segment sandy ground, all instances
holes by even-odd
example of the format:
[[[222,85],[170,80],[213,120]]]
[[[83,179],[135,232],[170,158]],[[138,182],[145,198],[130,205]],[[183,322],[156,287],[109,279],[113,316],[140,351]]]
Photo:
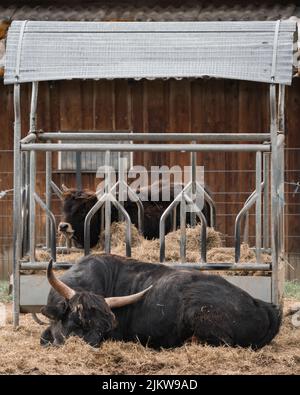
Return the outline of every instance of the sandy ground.
[[[98,349],[94,349],[77,338],[70,338],[63,347],[57,348],[52,347],[42,348],[39,344],[40,334],[43,328],[34,322],[30,315],[22,315],[19,329],[14,330],[11,324],[11,305],[7,305],[8,317],[8,322],[6,326],[0,327],[0,374],[7,374],[133,374],[235,374],[300,374],[300,328],[294,328],[291,324],[289,316],[285,319],[279,334],[269,345],[258,351],[247,349],[224,347],[213,347],[194,344],[187,344],[182,347],[171,350],[154,351],[137,343],[128,343],[107,341]],[[285,309],[295,301],[285,300]]]

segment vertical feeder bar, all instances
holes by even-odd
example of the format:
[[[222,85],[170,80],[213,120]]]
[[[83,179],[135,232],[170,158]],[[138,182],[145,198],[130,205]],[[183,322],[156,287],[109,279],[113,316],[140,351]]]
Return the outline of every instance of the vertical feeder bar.
[[[244,223],[244,227],[243,242],[247,244],[249,244],[249,211],[247,211],[245,215]]]
[[[274,33],[273,50],[271,74],[271,78],[273,82],[270,86],[270,123],[271,145],[271,238],[272,260],[272,302],[277,305],[279,301],[279,230],[279,197],[278,193],[279,187],[279,172],[280,170],[278,160],[279,160],[277,143],[278,139],[278,123],[276,101],[276,93],[275,76],[277,64],[278,37],[280,26],[280,19],[276,23]]]
[[[174,207],[172,211],[172,230],[175,231],[176,231],[177,227],[177,207]]]
[[[29,133],[36,133],[36,114],[37,108],[38,88],[38,82],[33,82],[32,85],[31,98],[30,117],[30,124]]]
[[[82,188],[82,171],[81,173],[82,165],[82,153],[79,151],[77,151],[76,154],[76,186],[77,190],[81,190]]]
[[[279,265],[279,211],[278,190],[279,168],[278,158],[277,135],[277,124],[276,101],[276,88],[275,84],[270,84],[270,104],[271,126],[271,145],[272,149],[271,154],[271,238],[272,260],[272,302],[277,305],[279,301],[278,299],[279,271],[278,263]]]
[[[21,247],[21,231],[20,227],[21,209],[21,154],[20,150],[21,128],[20,103],[20,86],[17,82],[14,86],[14,189],[13,202],[14,206],[13,215],[13,324],[15,328],[19,325],[20,303],[20,269]]]
[[[34,198],[35,192],[36,170],[36,152],[31,150],[30,155],[30,178],[29,201],[29,233],[30,237],[29,244],[29,254],[31,262],[35,262],[35,196]]]
[[[183,191],[181,198],[180,205],[180,259],[182,263],[186,261],[186,206],[185,195]]]
[[[261,188],[261,182],[262,160],[262,153],[257,151],[256,156],[256,191],[257,195],[256,204],[256,257],[257,263],[261,263],[261,210],[262,207],[261,202],[262,193]]]
[[[26,175],[26,168],[27,153],[25,152],[21,152],[21,210],[22,214],[20,219],[21,221],[21,241],[22,245],[21,254],[22,256],[26,255],[26,248],[27,239],[26,235],[27,229],[26,225],[27,219],[27,196]]]
[[[197,153],[195,152],[191,152],[190,156],[191,174],[192,187],[191,190],[192,198],[193,202],[195,200],[196,190],[196,171],[197,157]],[[196,213],[192,210],[190,214],[191,218],[191,226],[194,227],[196,223]],[[190,143],[194,144],[197,142],[193,141]]]
[[[124,188],[125,184],[124,175],[124,171],[123,154],[120,152],[118,152],[118,171],[119,191],[119,204],[123,206],[124,206],[125,192]],[[124,216],[121,210],[118,210],[118,217],[119,221],[123,221],[124,220]]]
[[[285,217],[284,213],[285,209],[284,198],[284,142],[279,146],[280,158],[280,187],[279,191],[280,197],[280,209],[281,225],[280,223],[281,231],[281,251],[284,252],[285,248]],[[278,110],[278,128],[281,133],[285,136],[285,85],[280,84],[279,87]]]
[[[269,183],[270,161],[270,154],[268,153],[263,153],[263,180],[264,184],[263,199],[263,247],[265,250],[269,248],[270,244],[269,243],[270,236],[269,221]]]
[[[49,211],[51,211],[51,199],[52,189],[51,185],[52,175],[52,152],[48,151],[46,153],[46,175],[45,173],[46,179],[46,206]],[[46,245],[47,249],[51,249],[51,231],[52,233],[51,227],[51,223],[50,219],[47,214],[46,219]]]
[[[111,249],[111,203],[110,199],[106,199],[105,202],[105,251],[106,253],[110,253]],[[111,158],[110,151],[106,151],[105,154],[105,192],[106,194],[110,193],[111,185],[111,175],[110,160]]]

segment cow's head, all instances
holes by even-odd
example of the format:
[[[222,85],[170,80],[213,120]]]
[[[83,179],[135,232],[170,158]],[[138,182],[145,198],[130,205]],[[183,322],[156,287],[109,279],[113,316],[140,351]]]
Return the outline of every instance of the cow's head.
[[[64,186],[62,195],[63,205],[63,217],[58,226],[58,232],[64,235],[68,240],[72,239],[76,247],[83,248],[84,244],[84,222],[87,214],[97,201],[97,197],[95,193],[88,191],[79,191],[75,189],[69,189]],[[96,245],[98,241],[101,228],[101,225],[99,215],[95,214],[91,219],[90,228],[90,246],[92,247]]]
[[[121,307],[138,302],[152,286],[138,293],[126,296],[112,297],[105,298],[100,295],[88,291],[77,292],[55,277],[52,267],[52,260],[50,260],[47,271],[47,277],[49,282],[59,295],[63,297],[56,306],[47,305],[41,309],[42,313],[51,320],[51,325],[42,333],[40,341],[42,345],[50,345],[48,344],[61,345],[70,336],[78,336],[93,347],[99,347],[102,341],[109,336],[113,329],[117,326],[117,322],[111,309]]]

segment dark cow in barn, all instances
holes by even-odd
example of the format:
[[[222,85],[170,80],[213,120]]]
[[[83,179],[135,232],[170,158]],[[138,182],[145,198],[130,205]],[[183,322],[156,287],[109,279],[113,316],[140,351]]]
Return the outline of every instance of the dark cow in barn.
[[[105,254],[85,256],[57,280],[52,270],[52,262],[48,265],[47,276],[52,288],[49,294],[47,305],[42,308],[42,313],[50,319],[51,323],[41,336],[41,345],[53,344],[60,345],[70,336],[78,336],[92,346],[97,347],[106,339],[129,341],[138,341],[155,349],[181,346],[188,339],[216,346],[223,345],[249,347],[257,349],[269,343],[279,331],[281,320],[281,309],[273,305],[254,298],[244,291],[228,282],[220,276],[206,274],[193,269],[178,269],[159,264],[146,263],[114,255]]]
[[[97,201],[97,196],[95,192],[83,190],[69,189],[65,188],[63,196],[63,217],[58,226],[58,231],[66,236],[72,239],[76,247],[83,248],[84,244],[84,222],[87,214]],[[170,194],[170,198],[167,202],[162,199],[162,187],[159,183],[159,201],[143,201],[144,211],[144,237],[147,239],[159,238],[159,222],[162,214],[176,196],[176,191],[175,184],[171,184]],[[101,229],[101,220],[100,211],[93,216],[90,225],[90,247],[94,247],[98,242]],[[124,207],[128,213],[133,224],[138,226],[138,212],[136,203],[130,200],[124,201]],[[210,225],[210,208],[207,202],[205,202],[202,211],[206,218],[208,226]],[[118,210],[112,205],[111,214],[111,222],[117,222],[119,217]],[[166,220],[165,226],[166,234],[172,230],[172,220],[170,215]],[[180,227],[180,211],[178,206],[176,214],[176,227]],[[147,188],[146,193],[150,196],[151,186]],[[187,224],[190,224],[190,215],[187,215]]]

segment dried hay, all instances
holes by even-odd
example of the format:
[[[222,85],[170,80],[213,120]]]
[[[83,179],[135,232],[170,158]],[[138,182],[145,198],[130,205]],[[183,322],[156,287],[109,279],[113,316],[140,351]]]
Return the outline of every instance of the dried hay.
[[[126,229],[127,227],[125,222],[115,222],[111,224],[111,246],[112,248],[116,247],[117,248],[121,246],[125,247],[126,233]],[[137,228],[132,224],[131,225],[131,246],[134,247],[140,245],[144,239],[140,234]],[[104,234],[104,230],[100,235],[100,238],[98,246],[96,246],[95,250],[103,250],[104,248],[105,232]]]
[[[57,374],[61,375],[80,374],[158,374],[162,375],[173,374],[220,374],[225,375],[232,374],[263,375],[270,374],[275,375],[300,374],[300,329],[292,327],[290,317],[285,318],[279,334],[269,345],[258,351],[248,349],[224,347],[216,347],[187,343],[183,346],[175,349],[157,351],[144,347],[137,343],[114,341],[105,341],[99,349],[93,349],[78,338],[71,338],[67,340],[65,345],[61,347],[42,348],[39,343],[40,334],[44,328],[36,324],[29,315],[22,315],[20,327],[14,331],[11,323],[0,328],[0,374]],[[285,301],[286,308],[294,301]]]
[[[210,262],[219,262],[234,263],[235,252],[234,248],[230,247],[214,247],[208,251],[207,256],[207,260]],[[249,245],[245,243],[242,243],[241,246],[240,263],[252,263],[256,262],[256,258],[255,251],[249,247]],[[271,262],[271,257],[269,254],[263,253],[261,257],[263,263],[267,263]]]
[[[207,261],[211,263],[234,263],[234,248],[228,247],[223,247],[223,235],[212,228],[207,228]],[[159,246],[160,244],[158,239],[148,240],[143,238],[139,233],[136,227],[133,224],[131,228],[132,234],[132,258],[148,262],[159,262]],[[201,225],[196,225],[194,228],[190,227],[186,227],[186,245],[187,261],[193,263],[199,263],[200,259],[200,249],[201,245],[200,238]],[[123,222],[116,222],[111,225],[111,252],[118,255],[125,256],[125,240],[126,224]],[[180,262],[180,229],[167,234],[165,238],[165,262]],[[241,254],[240,263],[252,263],[256,262],[256,258],[254,250],[250,248],[248,244],[243,243],[241,246]],[[57,254],[57,262],[67,261],[71,263],[75,262],[84,255],[80,252],[72,252],[68,254]],[[268,274],[267,272],[251,271],[231,271],[230,274],[237,275],[264,275]],[[47,261],[51,258],[49,252],[42,250],[37,250],[37,261]],[[102,232],[98,245],[90,252],[95,253],[103,253],[104,235]],[[261,261],[267,263],[271,262],[271,255],[263,253]],[[228,274],[229,272],[222,271],[217,274]]]
[[[132,224],[131,228],[132,236],[132,258],[139,259],[148,262],[159,262],[159,239],[148,240],[140,235],[136,227]],[[187,245],[187,260],[190,262],[199,262],[200,246],[200,224],[193,228],[187,227],[186,231]],[[111,225],[111,253],[125,256],[125,242],[126,224],[123,222],[116,222]],[[166,248],[166,261],[174,262],[180,260],[180,229],[167,234],[165,238]],[[217,232],[212,228],[207,228],[207,250],[214,248],[221,247],[223,242],[221,233]],[[65,261],[74,262],[83,255],[79,252],[73,252],[69,254],[57,254],[57,262]],[[50,253],[44,250],[37,250],[37,261],[46,261],[50,259]],[[94,253],[104,252],[104,231],[100,236],[100,240],[98,244],[92,251]]]

